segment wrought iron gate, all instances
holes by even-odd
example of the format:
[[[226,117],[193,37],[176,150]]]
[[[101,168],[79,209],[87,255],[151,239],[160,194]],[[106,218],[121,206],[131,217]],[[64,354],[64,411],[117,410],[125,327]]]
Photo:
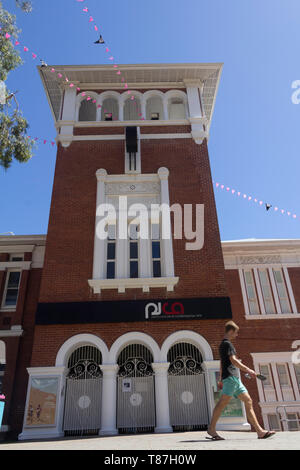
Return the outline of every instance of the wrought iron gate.
[[[66,381],[66,391],[63,429],[66,435],[85,435],[98,434],[101,424],[102,379],[102,373],[99,365],[101,362],[101,353],[97,348],[89,346],[85,346],[77,349],[71,356],[68,363],[69,371]]]
[[[168,374],[169,408],[170,406],[170,421],[174,431],[179,430],[197,430],[206,429],[208,424],[208,413],[205,381],[205,377],[201,367],[202,359],[200,351],[194,346],[188,343],[176,343],[170,350],[168,354],[168,361],[170,364]]]
[[[134,344],[126,347],[121,353],[118,359],[119,370],[118,374],[117,405],[117,427],[120,433],[141,432],[149,432],[154,431],[155,423],[155,406],[154,383],[153,371],[151,365],[153,359],[149,350],[144,345]]]

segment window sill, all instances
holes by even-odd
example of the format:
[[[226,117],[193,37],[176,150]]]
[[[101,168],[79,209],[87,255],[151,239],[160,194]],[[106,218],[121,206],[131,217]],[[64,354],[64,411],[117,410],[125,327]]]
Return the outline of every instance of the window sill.
[[[2,307],[0,310],[0,312],[7,312],[11,313],[16,312],[16,306],[12,306],[14,307]]]
[[[131,278],[109,279],[96,279],[88,280],[89,286],[93,288],[94,295],[101,293],[101,289],[118,289],[118,293],[124,293],[126,289],[131,288],[141,288],[145,292],[149,292],[151,287],[166,287],[167,291],[174,291],[174,286],[178,283],[179,277],[156,277],[154,278]]]
[[[289,313],[283,314],[285,313],[281,313],[279,314],[270,314],[250,315],[245,315],[246,320],[262,320],[279,319],[283,320],[284,319],[299,319],[300,317],[300,313]]]

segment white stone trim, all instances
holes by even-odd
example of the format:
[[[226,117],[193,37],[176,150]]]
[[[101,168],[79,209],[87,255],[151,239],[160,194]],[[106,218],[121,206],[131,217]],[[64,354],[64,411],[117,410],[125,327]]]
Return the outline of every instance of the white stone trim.
[[[245,316],[246,320],[270,320],[277,319],[275,320],[295,319],[299,319],[300,317],[300,313],[282,314],[275,313],[277,314],[253,315],[250,314]]]
[[[155,121],[146,119],[144,120],[116,121],[58,121],[55,126],[57,128],[64,126],[69,126],[71,125],[77,128],[96,128],[100,127],[102,128],[135,126],[154,127],[181,125],[186,125],[187,127],[190,123],[190,119],[166,120],[168,121],[162,120]]]
[[[116,135],[112,134],[110,135],[95,135],[73,136],[69,143],[73,142],[92,141],[114,141],[125,140],[125,134]],[[188,139],[192,138],[192,133],[173,133],[165,134],[140,134],[140,140],[149,140],[172,139]],[[65,141],[67,138],[58,136],[58,141]]]
[[[31,268],[32,261],[8,261],[4,262],[0,262],[0,271],[4,271],[7,269],[11,269],[18,270],[16,269],[23,270],[30,270]]]
[[[115,340],[110,349],[109,353],[108,364],[116,364],[118,359],[119,354],[127,345],[132,344],[142,344],[148,348],[151,352],[153,356],[153,362],[166,362],[161,360],[161,352],[159,347],[156,341],[149,335],[138,331],[126,333]]]
[[[167,291],[173,291],[175,285],[179,282],[179,277],[155,277],[153,278],[128,278],[124,279],[120,278],[110,279],[91,279],[87,281],[89,285],[93,290],[94,294],[100,294],[102,289],[118,289],[118,293],[124,293],[126,289],[131,288],[139,288],[143,289],[143,292],[149,292],[149,288],[160,287],[166,287]]]
[[[117,364],[101,364],[100,367],[102,371],[102,389],[101,428],[99,431],[99,435],[105,436],[118,434],[118,430],[116,427],[116,414],[117,392],[117,374],[119,367]]]
[[[152,363],[151,365],[154,372],[155,388],[156,421],[155,433],[164,433],[173,432],[173,429],[170,423],[169,399],[168,388],[168,369],[170,364],[169,362]]]
[[[203,361],[213,361],[213,355],[212,350],[209,344],[204,337],[197,333],[193,331],[189,330],[180,330],[173,333],[166,338],[161,347],[161,362],[167,362],[167,355],[170,348],[176,343],[186,341],[191,343],[200,350],[203,356]]]
[[[68,360],[71,354],[78,348],[85,345],[91,345],[99,349],[102,355],[102,363],[106,363],[108,359],[108,350],[107,346],[103,340],[99,337],[91,334],[84,334],[86,333],[72,336],[66,341],[63,344],[60,348],[57,354],[55,363],[56,367],[62,367],[67,366]]]
[[[11,253],[13,254],[18,253],[33,252],[33,249],[34,251],[36,245],[16,245],[18,244],[12,245],[1,245],[0,243],[0,253]],[[15,236],[11,237],[11,239],[12,242],[16,242]],[[0,241],[2,241],[2,236],[0,236]],[[7,241],[7,238],[4,240]]]
[[[0,330],[0,337],[19,337],[23,335],[24,330],[23,330],[21,325],[16,325],[11,327],[11,330]],[[1,312],[7,311],[2,309]],[[0,361],[1,363],[1,359],[0,357]]]

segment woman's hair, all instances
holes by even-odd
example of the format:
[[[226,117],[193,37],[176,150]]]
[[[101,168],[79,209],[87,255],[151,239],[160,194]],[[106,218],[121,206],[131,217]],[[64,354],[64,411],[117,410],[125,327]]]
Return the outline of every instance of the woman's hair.
[[[225,333],[227,333],[232,330],[234,331],[238,331],[239,329],[239,327],[232,321],[228,321],[225,325]]]

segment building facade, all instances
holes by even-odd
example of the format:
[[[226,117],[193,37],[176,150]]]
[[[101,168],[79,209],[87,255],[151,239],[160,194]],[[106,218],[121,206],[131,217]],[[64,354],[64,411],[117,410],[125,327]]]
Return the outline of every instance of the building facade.
[[[3,389],[7,398],[2,431],[19,434],[19,439],[45,438],[89,434],[110,435],[133,432],[165,432],[206,429],[218,394],[216,383],[219,369],[218,346],[223,337],[225,321],[232,319],[241,326],[237,347],[241,360],[268,376],[264,385],[253,380],[245,383],[257,402],[256,410],[267,428],[298,428],[300,408],[299,389],[299,366],[292,361],[292,348],[300,337],[299,312],[300,241],[237,241],[221,243],[212,183],[207,144],[222,64],[149,64],[118,66],[125,78],[125,87],[120,85],[120,77],[111,66],[78,66],[40,67],[39,71],[55,122],[58,147],[47,237],[0,237],[2,280],[1,329]],[[219,429],[250,429],[242,403],[233,399],[220,420]],[[5,320],[9,309],[11,321]]]

